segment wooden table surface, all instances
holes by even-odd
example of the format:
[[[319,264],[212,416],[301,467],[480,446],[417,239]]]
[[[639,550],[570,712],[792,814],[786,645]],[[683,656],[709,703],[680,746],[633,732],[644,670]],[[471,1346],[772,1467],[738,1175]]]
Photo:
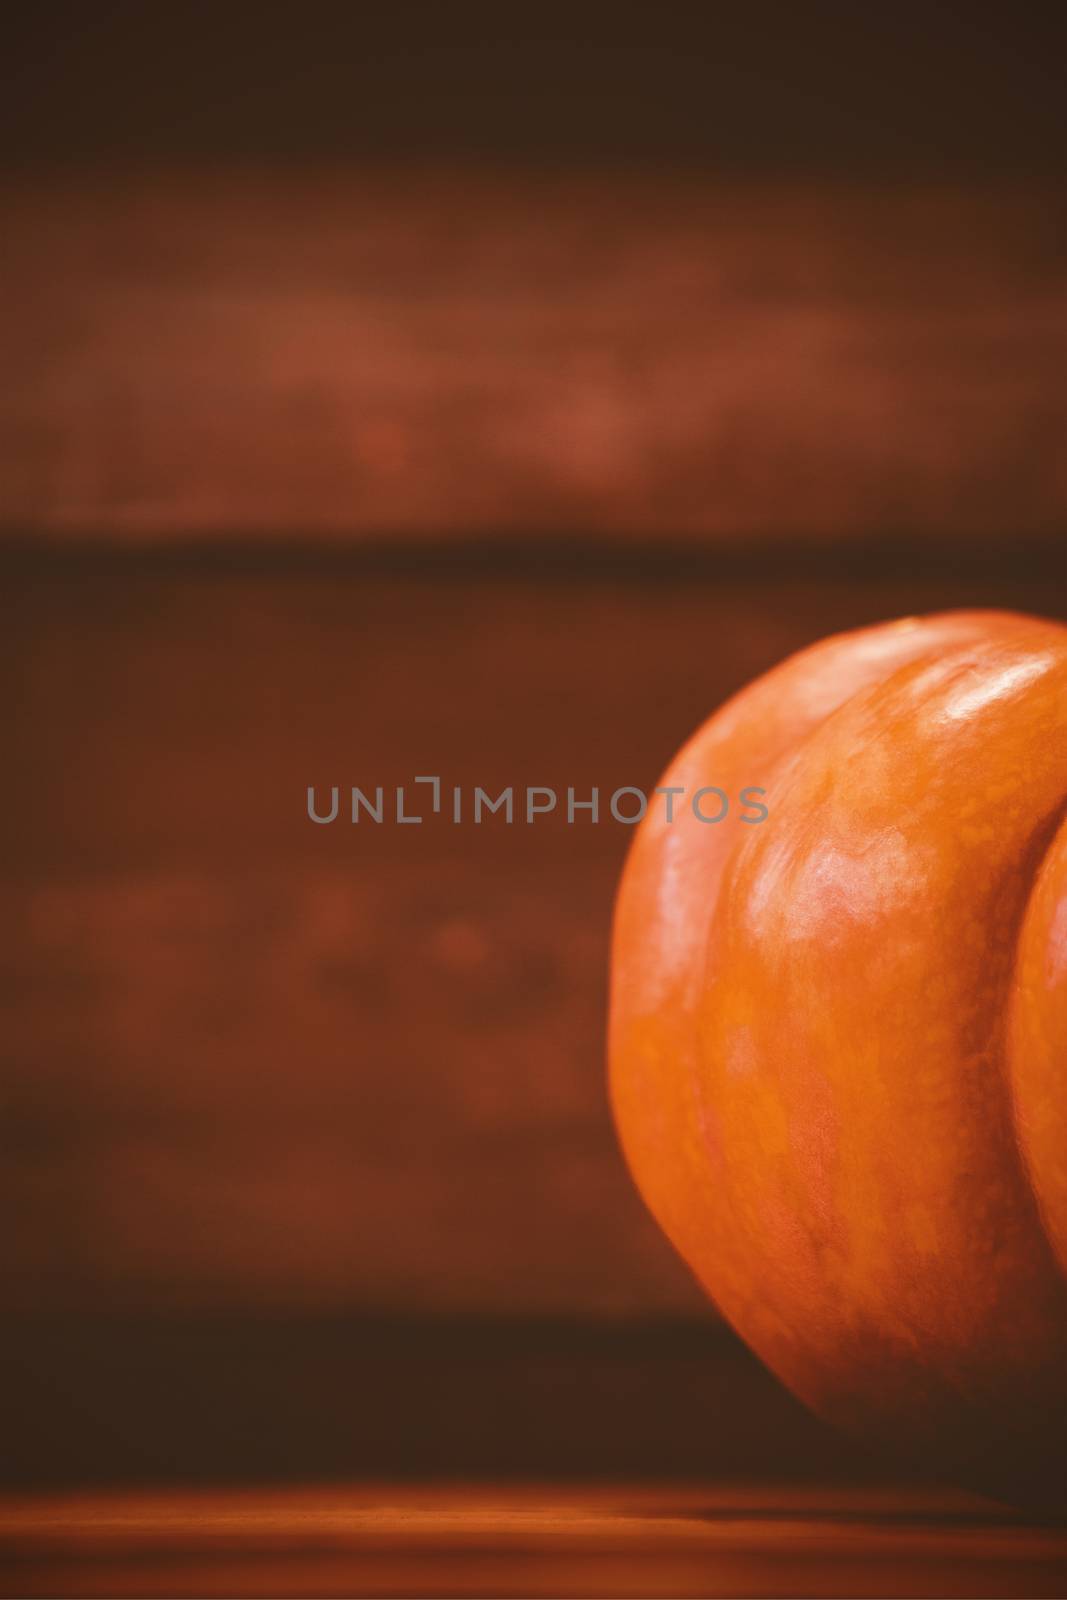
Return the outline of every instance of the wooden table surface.
[[[869,1487],[689,1483],[660,1486],[617,1484],[486,1486],[366,1484],[259,1489],[102,1491],[6,1497],[0,1504],[1,1593],[24,1596],[846,1596],[1062,1596],[1067,1590],[1067,1528],[1039,1524],[962,1494]]]

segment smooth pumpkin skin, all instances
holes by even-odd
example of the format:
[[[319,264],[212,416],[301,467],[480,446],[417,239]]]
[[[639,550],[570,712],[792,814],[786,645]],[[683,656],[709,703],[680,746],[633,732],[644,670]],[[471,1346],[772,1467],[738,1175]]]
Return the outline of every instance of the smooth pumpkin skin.
[[[1067,798],[1067,628],[1011,613],[957,613],[892,623],[827,640],[780,665],[717,711],[670,765],[662,785],[767,788],[765,823],[703,825],[681,807],[670,825],[656,805],[636,834],[620,887],[614,931],[610,1025],[610,1087],[620,1138],[639,1189],[670,1239],[729,1320],[790,1387],[824,1416],[967,1481],[1010,1495],[1040,1494],[1058,1504],[1067,1436],[1067,1173],[1065,1103],[1067,1084],[1067,845],[1061,830]]]

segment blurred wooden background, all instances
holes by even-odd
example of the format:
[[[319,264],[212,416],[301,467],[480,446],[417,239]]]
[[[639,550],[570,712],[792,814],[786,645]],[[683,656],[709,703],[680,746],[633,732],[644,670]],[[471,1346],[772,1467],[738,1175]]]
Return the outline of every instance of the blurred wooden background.
[[[636,13],[582,44],[548,18],[526,51],[482,15],[445,36],[427,10],[414,46],[395,22],[332,13],[314,49],[273,9],[229,8],[205,44],[188,17],[118,5],[47,28],[25,16],[5,107],[0,556],[6,591],[5,1047],[0,1277],[6,1308],[10,1478],[425,1470],[742,1471],[824,1471],[846,1459],[730,1342],[638,1205],[616,1150],[602,1082],[607,937],[627,831],[616,824],[313,828],[303,811],[306,785],[402,783],[425,771],[462,785],[648,786],[699,719],[752,676],[823,633],[913,611],[980,603],[1065,614],[1065,289],[1053,39],[925,13],[895,26],[833,6],[649,42]]]
[[[12,233],[0,282],[6,304],[19,309],[7,336],[0,450],[5,467],[0,519],[12,533],[144,542],[208,537],[499,542],[554,534],[726,544],[798,539],[821,545],[900,538],[1051,540],[1063,530],[1066,330],[1060,185],[941,178],[894,185],[780,175],[531,173],[387,166],[344,170],[37,174],[0,190]]]

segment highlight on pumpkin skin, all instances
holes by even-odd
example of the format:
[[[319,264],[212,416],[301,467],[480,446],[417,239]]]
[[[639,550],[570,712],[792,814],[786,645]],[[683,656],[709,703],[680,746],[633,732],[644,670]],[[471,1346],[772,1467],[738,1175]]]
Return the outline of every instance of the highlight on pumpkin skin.
[[[774,824],[757,838],[725,839],[647,821],[635,837],[619,891],[614,932],[610,1034],[611,1091],[621,1142],[639,1189],[676,1248],[731,1322],[777,1373],[822,1415],[964,1478],[1007,1493],[1033,1493],[1067,1418],[1067,1289],[1062,1272],[1067,1189],[1063,1029],[1064,949],[1063,841],[1049,849],[1067,794],[1067,754],[1056,723],[1067,694],[1067,628],[1014,614],[961,612],[885,625],[817,643],[744,690],[705,723],[667,770],[663,783],[729,782],[741,766],[764,773]]]

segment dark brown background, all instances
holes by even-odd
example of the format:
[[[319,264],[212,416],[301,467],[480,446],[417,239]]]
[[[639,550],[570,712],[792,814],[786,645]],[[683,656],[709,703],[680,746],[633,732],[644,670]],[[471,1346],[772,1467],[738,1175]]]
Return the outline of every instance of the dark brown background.
[[[607,931],[627,831],[617,826],[312,827],[304,815],[305,785],[398,783],[429,771],[457,784],[648,785],[697,721],[754,674],[822,633],[916,610],[987,603],[1063,614],[1065,340],[1058,36],[1048,14],[985,7],[708,9],[700,23],[633,10],[609,17],[233,7],[59,7],[22,17],[4,96],[4,396],[0,411],[0,555],[8,594],[3,1086],[6,1475],[13,1483],[374,1473],[862,1473],[857,1457],[806,1420],[721,1329],[640,1209],[617,1154],[602,1083]]]

